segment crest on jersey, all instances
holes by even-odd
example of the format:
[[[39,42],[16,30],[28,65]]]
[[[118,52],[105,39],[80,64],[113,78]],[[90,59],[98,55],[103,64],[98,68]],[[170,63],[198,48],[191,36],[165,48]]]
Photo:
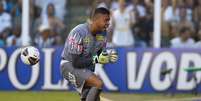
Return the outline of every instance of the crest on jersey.
[[[83,42],[87,44],[91,42],[91,39],[89,37],[85,37],[83,40]]]

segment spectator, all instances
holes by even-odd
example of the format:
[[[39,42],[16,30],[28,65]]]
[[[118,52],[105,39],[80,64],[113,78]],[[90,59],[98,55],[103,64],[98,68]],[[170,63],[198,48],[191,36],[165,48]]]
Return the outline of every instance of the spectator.
[[[182,25],[184,24],[184,25],[187,25],[192,29],[191,27],[193,27],[192,20],[188,20],[187,15],[187,8],[185,6],[181,6],[179,9],[178,22],[183,24],[180,24]],[[184,23],[187,23],[188,24],[186,24]],[[183,27],[183,26],[180,26],[182,27]],[[186,27],[188,26],[185,26]]]
[[[199,22],[201,21],[201,0],[197,0],[197,6],[195,6],[193,13],[193,19],[195,24],[198,25],[197,27],[199,27]],[[198,29],[200,28],[195,28]]]
[[[11,12],[11,13],[14,18],[18,17],[21,18],[22,14],[22,0],[17,0],[17,2],[14,6]]]
[[[197,36],[199,40],[197,40],[199,41],[195,43],[195,48],[201,48],[201,28],[198,32]]]
[[[13,30],[12,33],[12,35],[7,38],[6,42],[7,46],[18,46],[18,47],[22,45],[21,32],[21,27],[18,25],[16,25]]]
[[[187,11],[186,7],[180,7],[179,14],[179,22],[177,24],[179,30],[184,27],[185,27],[189,28],[192,33],[192,35],[195,31],[194,26],[192,22],[193,21],[188,20],[187,17]]]
[[[170,23],[177,20],[176,18],[177,18],[175,9],[177,8],[171,5],[173,3],[169,0],[163,0],[162,3],[162,14],[163,18],[162,16],[162,21],[165,21],[162,23]]]
[[[62,20],[63,22],[66,11],[66,8],[65,10],[66,6],[65,8],[66,5],[68,1],[69,0],[34,0],[35,5],[41,8],[42,10],[42,15],[46,14],[46,10],[47,6],[51,3],[52,4],[54,4],[55,8],[55,16],[61,20]]]
[[[143,29],[146,33],[145,34],[146,37],[144,41],[148,44],[146,45],[151,45],[150,42],[151,44],[153,34],[153,30],[154,20],[153,21],[154,7],[153,9],[154,4],[152,0],[148,0],[150,1],[146,3],[146,11],[147,15],[146,16],[146,20],[144,21],[146,21],[144,25]]]
[[[10,15],[11,13],[13,20],[12,18],[12,23],[17,25],[21,25],[22,21],[22,0],[16,0],[15,3],[15,4],[12,9]]]
[[[112,12],[119,8],[119,5],[117,0],[110,0],[111,1],[110,9]],[[108,0],[109,1],[109,0]]]
[[[8,36],[10,33],[10,29],[6,29],[1,33],[0,34],[0,47],[2,47],[6,46],[6,40]]]
[[[148,42],[151,40],[147,38],[150,38],[146,36],[148,35],[145,35],[148,33],[140,26],[136,26],[135,29],[135,37],[136,35],[135,40],[135,47],[137,47],[144,48],[148,46]]]
[[[0,2],[0,33],[2,33],[5,29],[10,28],[11,28],[11,17],[9,13],[5,12],[4,7],[3,9],[3,4],[4,3]]]
[[[193,47],[195,42],[194,39],[191,38],[191,36],[190,32],[191,32],[189,28],[184,27],[184,28],[181,29],[180,32],[179,36],[172,39],[171,42],[171,47],[174,48],[192,48]]]
[[[134,22],[132,15],[132,13],[126,10],[126,4],[125,0],[119,0],[119,4],[120,8],[114,11],[113,15],[112,16],[112,22],[114,29],[114,31],[112,41],[115,46],[134,46],[134,40],[133,35],[131,30],[131,26]]]
[[[186,7],[190,9],[193,9],[194,3],[196,0],[184,0],[185,4],[186,2]],[[200,0],[198,0],[198,1],[199,1]]]
[[[133,32],[135,37],[135,47],[146,47],[152,45],[150,44],[151,40],[151,36],[153,31],[153,2],[151,0],[147,0],[143,3],[141,0],[141,5],[139,0],[133,0],[137,3],[133,3],[136,4],[144,8],[145,10],[144,14],[146,15],[142,16],[143,14],[144,13],[140,14],[141,11],[139,10],[140,11],[139,13],[136,9],[134,12],[135,12],[135,17],[136,21],[132,27]]]
[[[173,38],[179,35],[179,33],[177,32],[179,32],[177,28],[178,27],[176,23],[172,23],[170,26],[169,31],[170,35],[169,33],[169,38]]]
[[[127,9],[130,11],[134,11],[136,15],[138,18],[142,18],[146,16],[146,11],[145,7],[140,4],[139,1],[140,0],[131,0],[132,2],[128,7]]]
[[[43,22],[41,16],[40,18],[41,10],[39,7],[35,6],[34,7],[34,18],[33,16],[34,20],[33,18],[33,24],[31,30],[30,28],[31,32],[32,30],[31,37],[35,38],[37,32],[38,33],[39,33],[38,28],[39,30],[38,25],[39,27],[42,23]]]
[[[186,3],[189,2],[189,1],[192,2],[190,0],[186,0],[187,2],[186,2],[183,0],[171,0],[174,2],[171,3],[173,7],[173,12],[175,16],[172,16],[176,18],[176,21],[179,21],[180,19],[179,15],[180,16],[179,12],[180,13],[181,8],[185,8],[186,10],[186,18],[188,21],[192,21],[192,8],[190,8],[189,4]]]
[[[184,0],[186,9],[187,11],[187,20],[192,21],[193,19],[192,20],[193,16],[193,10],[194,2],[197,0]]]
[[[14,7],[14,3],[13,0],[4,0],[4,10],[5,8],[6,12],[11,13],[12,8]]]
[[[39,28],[39,33],[37,37],[35,38],[35,42],[36,46],[41,47],[49,47],[53,45],[54,41],[52,38],[50,38],[51,29],[50,28],[48,25],[41,25]]]
[[[6,46],[5,45],[5,41],[2,34],[0,34],[0,47]]]
[[[54,5],[50,3],[49,5],[48,3],[47,10],[47,20],[50,26],[50,29],[52,29],[57,32],[59,33],[60,31],[64,29],[65,26],[63,22],[55,16],[55,10]],[[44,20],[46,20],[45,18]]]

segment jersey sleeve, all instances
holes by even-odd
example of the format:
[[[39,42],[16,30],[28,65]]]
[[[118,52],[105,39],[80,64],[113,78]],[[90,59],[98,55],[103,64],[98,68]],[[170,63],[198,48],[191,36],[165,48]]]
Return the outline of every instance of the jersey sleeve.
[[[74,30],[72,31],[71,31],[67,39],[68,51],[69,53],[74,54],[78,54],[78,55],[82,53],[83,51],[83,37],[80,32]]]
[[[92,58],[85,58],[82,53],[83,53],[84,49],[83,51],[83,38],[82,34],[84,33],[80,33],[76,31],[72,31],[69,36],[68,39],[69,48],[69,52],[71,55],[72,59],[72,63],[75,68],[85,68],[89,66],[93,65],[93,61]]]

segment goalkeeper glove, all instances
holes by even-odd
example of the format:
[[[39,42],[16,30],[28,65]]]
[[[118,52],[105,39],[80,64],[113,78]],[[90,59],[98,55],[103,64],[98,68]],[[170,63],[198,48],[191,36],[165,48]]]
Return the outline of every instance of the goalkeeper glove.
[[[113,63],[117,61],[118,59],[118,55],[116,51],[115,50],[111,50],[109,55],[109,59],[111,63]]]
[[[98,57],[97,55],[93,57],[94,63],[94,64],[97,63],[104,64],[109,63],[109,57],[107,52],[106,51],[102,51],[100,55]]]

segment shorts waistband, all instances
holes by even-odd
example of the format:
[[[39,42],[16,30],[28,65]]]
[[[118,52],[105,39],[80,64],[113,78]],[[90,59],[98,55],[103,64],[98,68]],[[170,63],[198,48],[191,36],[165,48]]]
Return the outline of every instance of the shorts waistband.
[[[62,59],[60,63],[60,65],[64,64],[65,63],[70,62],[70,61]]]

